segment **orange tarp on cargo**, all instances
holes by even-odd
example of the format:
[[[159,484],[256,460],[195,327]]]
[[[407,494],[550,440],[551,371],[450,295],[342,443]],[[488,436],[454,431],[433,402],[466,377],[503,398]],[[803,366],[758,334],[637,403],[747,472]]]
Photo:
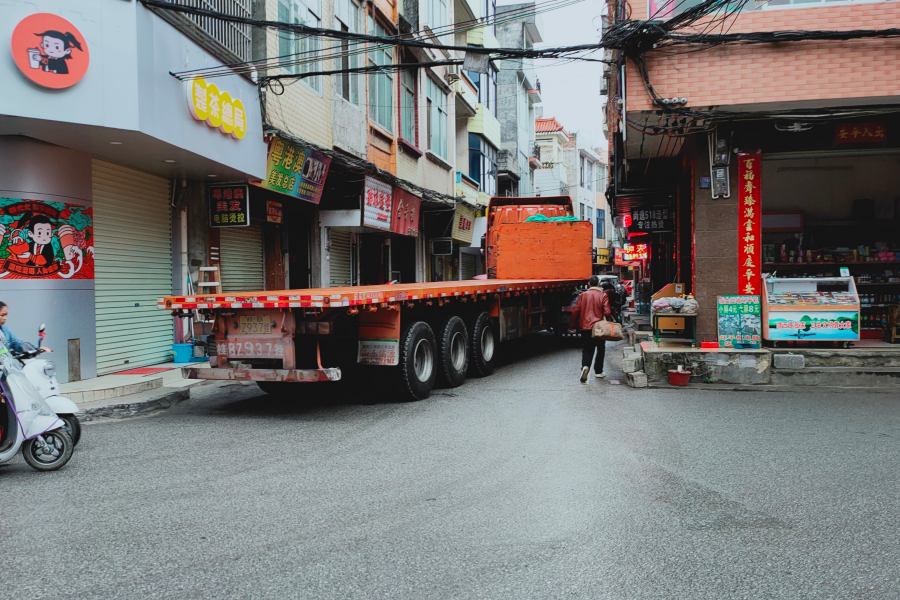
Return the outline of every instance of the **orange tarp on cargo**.
[[[588,279],[592,273],[593,228],[591,222],[581,221],[503,223],[497,226],[491,240],[491,263],[497,270],[489,275],[501,279]]]

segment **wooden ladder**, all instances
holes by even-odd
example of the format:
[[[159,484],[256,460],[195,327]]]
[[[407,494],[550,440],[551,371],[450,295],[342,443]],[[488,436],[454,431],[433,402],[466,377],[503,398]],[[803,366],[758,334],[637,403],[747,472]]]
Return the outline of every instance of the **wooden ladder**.
[[[197,291],[198,295],[205,295],[209,294],[222,295],[222,288],[219,273],[219,266],[207,266],[201,265],[199,268],[199,275],[197,285]],[[205,320],[201,318],[201,322],[213,322],[210,320]]]

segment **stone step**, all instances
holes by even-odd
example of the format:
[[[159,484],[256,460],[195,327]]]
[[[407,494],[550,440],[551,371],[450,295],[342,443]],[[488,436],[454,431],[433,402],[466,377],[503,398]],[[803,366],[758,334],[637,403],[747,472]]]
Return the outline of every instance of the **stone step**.
[[[779,355],[792,354],[798,356],[802,356],[806,367],[900,367],[900,346],[874,349],[853,348],[845,350],[815,349],[798,348],[786,349],[772,349],[773,355]]]
[[[772,368],[770,384],[774,385],[795,386],[830,386],[863,388],[876,387],[900,387],[900,367],[808,367],[796,370]]]

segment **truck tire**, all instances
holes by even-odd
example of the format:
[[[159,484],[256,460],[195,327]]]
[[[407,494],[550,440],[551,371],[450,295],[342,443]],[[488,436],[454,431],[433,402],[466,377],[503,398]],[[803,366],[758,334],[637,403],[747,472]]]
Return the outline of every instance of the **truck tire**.
[[[404,325],[401,330],[399,364],[393,371],[394,387],[401,401],[415,401],[427,398],[434,386],[437,374],[437,347],[433,331],[429,325],[422,321],[415,321]]]
[[[437,329],[438,369],[438,382],[442,385],[453,388],[462,385],[465,381],[469,363],[469,343],[466,326],[463,320],[457,316],[451,316],[442,320]]]
[[[473,375],[484,377],[491,375],[493,371],[496,359],[496,352],[498,348],[499,337],[492,319],[487,312],[481,312],[471,320],[469,329],[470,369]]]

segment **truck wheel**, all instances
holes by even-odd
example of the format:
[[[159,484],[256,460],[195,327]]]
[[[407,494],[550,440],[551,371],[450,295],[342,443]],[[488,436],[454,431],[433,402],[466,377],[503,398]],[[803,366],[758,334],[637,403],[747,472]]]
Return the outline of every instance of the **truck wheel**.
[[[486,312],[480,312],[471,322],[469,330],[470,338],[469,346],[471,350],[470,369],[474,375],[483,377],[491,375],[494,368],[499,338],[490,315]]]
[[[467,331],[463,320],[456,315],[442,320],[438,328],[437,344],[438,350],[438,381],[443,385],[451,387],[457,387],[463,384],[465,380],[469,362],[468,341]]]
[[[437,354],[434,334],[430,326],[421,320],[404,325],[401,331],[399,364],[393,371],[395,387],[402,401],[415,401],[427,398],[434,385],[437,374],[436,361]]]

